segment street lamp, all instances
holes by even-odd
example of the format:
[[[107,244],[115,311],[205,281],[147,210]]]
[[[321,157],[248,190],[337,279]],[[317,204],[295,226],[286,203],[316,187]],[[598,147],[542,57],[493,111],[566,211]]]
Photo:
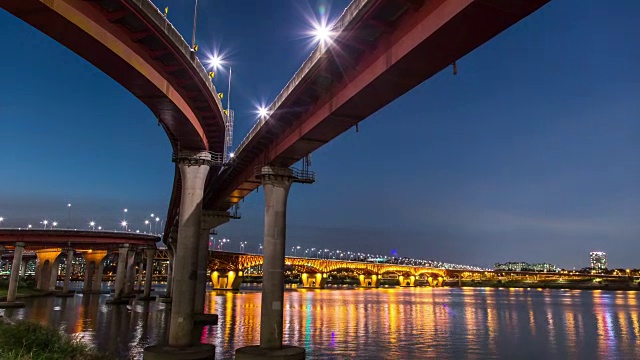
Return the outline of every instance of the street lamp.
[[[92,221],[88,224],[91,226],[93,231],[95,231],[95,223],[96,222]]]
[[[102,230],[102,227],[100,226],[98,226],[98,230]]]
[[[1,225],[3,221],[4,223],[4,218],[2,217],[0,217],[0,225]]]
[[[126,214],[128,211],[128,210],[126,207],[124,210],[123,208],[124,217],[124,221],[126,221]]]
[[[70,229],[71,213],[71,208],[72,204],[70,203],[67,204],[68,212],[68,218],[67,229]]]
[[[58,224],[58,222],[54,221],[52,224],[52,228],[55,228]]]
[[[263,246],[261,243],[259,246],[259,253],[262,254],[263,252]]]
[[[157,224],[160,220],[160,218],[158,217],[155,218],[156,224],[156,233],[158,232],[157,225]],[[162,221],[160,224],[160,229],[162,232]]]
[[[247,244],[246,240],[245,242],[240,242],[240,251],[243,252],[244,252],[245,246]]]
[[[42,223],[44,226],[44,228],[45,230],[48,223],[48,220],[43,220]]]
[[[28,229],[31,229],[32,227],[32,225],[30,224],[28,224]]]
[[[126,220],[124,220],[121,222],[121,226],[124,227],[125,231],[125,233],[128,229],[128,224]]]
[[[149,220],[145,220],[145,225],[148,225],[149,227],[149,233],[151,233],[151,224]]]

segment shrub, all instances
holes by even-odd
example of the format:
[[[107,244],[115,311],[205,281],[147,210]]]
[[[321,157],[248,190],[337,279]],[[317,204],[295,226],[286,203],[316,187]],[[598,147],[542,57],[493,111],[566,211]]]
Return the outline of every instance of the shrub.
[[[88,345],[82,342],[80,338],[64,334],[55,329],[47,327],[37,323],[26,321],[19,321],[13,324],[6,322],[0,322],[0,360],[106,360],[111,358],[99,354]]]

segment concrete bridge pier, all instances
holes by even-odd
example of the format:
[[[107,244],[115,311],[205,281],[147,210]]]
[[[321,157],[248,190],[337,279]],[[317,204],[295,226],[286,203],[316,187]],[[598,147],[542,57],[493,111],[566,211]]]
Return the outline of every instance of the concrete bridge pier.
[[[211,274],[212,287],[216,290],[239,290],[241,284],[243,280],[243,271],[230,271],[225,274],[223,274],[218,271],[213,271]]]
[[[177,247],[175,253],[173,274],[171,314],[168,341],[168,346],[160,344],[152,346],[146,348],[143,355],[145,360],[158,359],[213,359],[215,355],[215,346],[208,344],[198,344],[193,342],[195,292],[198,263],[198,256],[199,244],[201,237],[202,205],[204,186],[209,169],[213,162],[210,153],[205,151],[199,152],[185,151],[174,155],[174,159],[180,170],[182,185]]]
[[[217,315],[211,314],[204,314],[204,307],[206,291],[207,275],[209,260],[209,237],[211,230],[228,222],[230,218],[228,212],[202,211],[200,238],[198,244],[196,284],[195,288],[194,307],[195,321],[200,324],[217,323]],[[238,275],[239,282],[236,289],[238,289],[242,280],[241,274]],[[211,277],[213,284],[213,273]],[[217,287],[214,282],[214,288]]]
[[[399,282],[401,287],[415,287],[415,277],[414,275],[406,276],[400,275],[399,277],[398,275]]]
[[[156,296],[151,296],[151,292],[153,269],[153,260],[155,253],[155,248],[145,249],[146,261],[145,273],[144,290],[142,297],[138,297],[138,300],[147,301],[151,301],[156,299]]]
[[[260,345],[240,348],[235,351],[235,360],[286,359],[305,359],[305,349],[301,347],[283,346],[282,340],[283,332],[284,269],[285,265],[286,227],[286,216],[287,198],[291,184],[294,180],[292,169],[266,166],[261,169],[260,176],[264,190],[265,199],[264,253],[260,337]]]
[[[56,261],[61,253],[61,249],[57,249],[44,249],[36,251],[37,263],[36,273],[37,287],[39,290],[48,291],[52,290],[52,282],[55,289],[55,282],[54,278],[57,279],[58,265]]]
[[[308,273],[301,274],[302,288],[315,289],[325,289],[328,277],[327,273],[316,273],[314,274]]]
[[[430,276],[429,276],[427,280],[430,286],[434,287],[438,287],[443,285],[442,284],[444,280],[445,279],[441,276],[435,279]]]
[[[18,302],[16,301],[17,291],[19,279],[20,269],[20,265],[22,261],[22,257],[25,244],[23,242],[19,242],[15,244],[14,256],[11,270],[9,279],[9,283],[7,299],[5,302],[0,302],[0,308],[16,308],[25,307],[24,303]]]
[[[27,259],[23,259],[21,263],[21,267],[20,278],[23,279],[26,277],[27,265],[28,267],[29,260]]]
[[[65,273],[62,292],[56,294],[57,297],[70,297],[74,295],[74,293],[70,291],[69,287],[70,287],[71,276],[72,272],[72,264],[74,257],[74,249],[67,249],[67,255],[65,263]]]
[[[115,289],[113,297],[105,302],[108,304],[125,304],[129,301],[123,298],[127,264],[128,256],[129,244],[124,244],[119,247],[118,253],[118,262],[116,272]]]
[[[172,292],[173,280],[173,271],[175,255],[175,242],[171,237],[168,242],[167,251],[169,258],[167,272],[167,278],[166,289],[165,294],[161,295],[161,302],[166,303],[171,303]]]
[[[130,249],[128,253],[126,271],[125,284],[123,298],[131,298],[135,297],[134,291],[135,289],[136,262],[136,251]]]
[[[106,250],[92,250],[81,253],[85,261],[85,269],[83,289],[82,293],[88,294],[95,293],[99,293],[101,289],[101,285],[103,269],[103,261],[107,254]]]
[[[376,274],[372,275],[359,275],[360,287],[371,288],[378,288],[380,284],[380,276]]]

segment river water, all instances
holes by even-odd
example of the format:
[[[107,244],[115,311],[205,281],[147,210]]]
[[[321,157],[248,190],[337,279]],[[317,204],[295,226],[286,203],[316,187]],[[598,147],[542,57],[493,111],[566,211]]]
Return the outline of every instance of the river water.
[[[640,359],[639,293],[568,290],[467,288],[381,288],[366,289],[290,290],[285,293],[285,342],[307,348],[307,359],[615,359]],[[165,339],[170,310],[159,302],[135,302],[129,306],[105,305],[106,295],[79,295],[69,298],[34,298],[26,300],[27,308],[3,311],[5,316],[15,319],[29,319],[54,326],[81,337],[102,351],[111,353],[120,359],[141,359],[143,347]],[[238,293],[209,291],[206,304],[210,312],[219,314],[219,325],[202,327],[201,341],[216,345],[216,359],[232,359],[234,348],[259,343],[260,307],[261,292],[246,290]]]

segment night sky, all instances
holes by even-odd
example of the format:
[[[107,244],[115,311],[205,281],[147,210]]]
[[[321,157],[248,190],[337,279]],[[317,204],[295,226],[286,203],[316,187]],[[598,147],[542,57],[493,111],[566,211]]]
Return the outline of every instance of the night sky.
[[[556,0],[458,61],[458,76],[446,69],[361,123],[359,133],[350,130],[313,154],[313,168],[318,174],[314,185],[294,185],[289,196],[287,245],[388,254],[395,248],[399,255],[485,266],[504,261],[551,262],[566,268],[588,266],[588,251],[607,251],[610,267],[640,267],[640,72],[639,1]],[[2,226],[21,227],[46,219],[67,223],[67,203],[72,203],[71,226],[87,228],[90,219],[109,229],[117,228],[126,207],[131,228],[144,230],[143,222],[152,211],[165,217],[173,180],[170,144],[151,112],[125,89],[81,58],[34,29],[0,10],[0,40],[2,44],[0,102],[0,215],[6,219]],[[312,50],[308,19],[325,12],[334,20],[349,1],[318,2],[310,1],[200,0],[197,40],[201,59],[218,48],[233,67],[232,107],[236,112],[235,147],[256,121],[255,106],[271,102]],[[248,241],[247,250],[256,251],[263,238],[263,191],[251,194],[241,206],[242,218],[219,228],[218,236],[232,239],[227,249],[238,250],[240,241]],[[185,0],[155,0],[157,7],[169,7],[168,17],[187,40],[191,38],[193,3]],[[214,83],[226,94],[226,75],[218,72]]]

